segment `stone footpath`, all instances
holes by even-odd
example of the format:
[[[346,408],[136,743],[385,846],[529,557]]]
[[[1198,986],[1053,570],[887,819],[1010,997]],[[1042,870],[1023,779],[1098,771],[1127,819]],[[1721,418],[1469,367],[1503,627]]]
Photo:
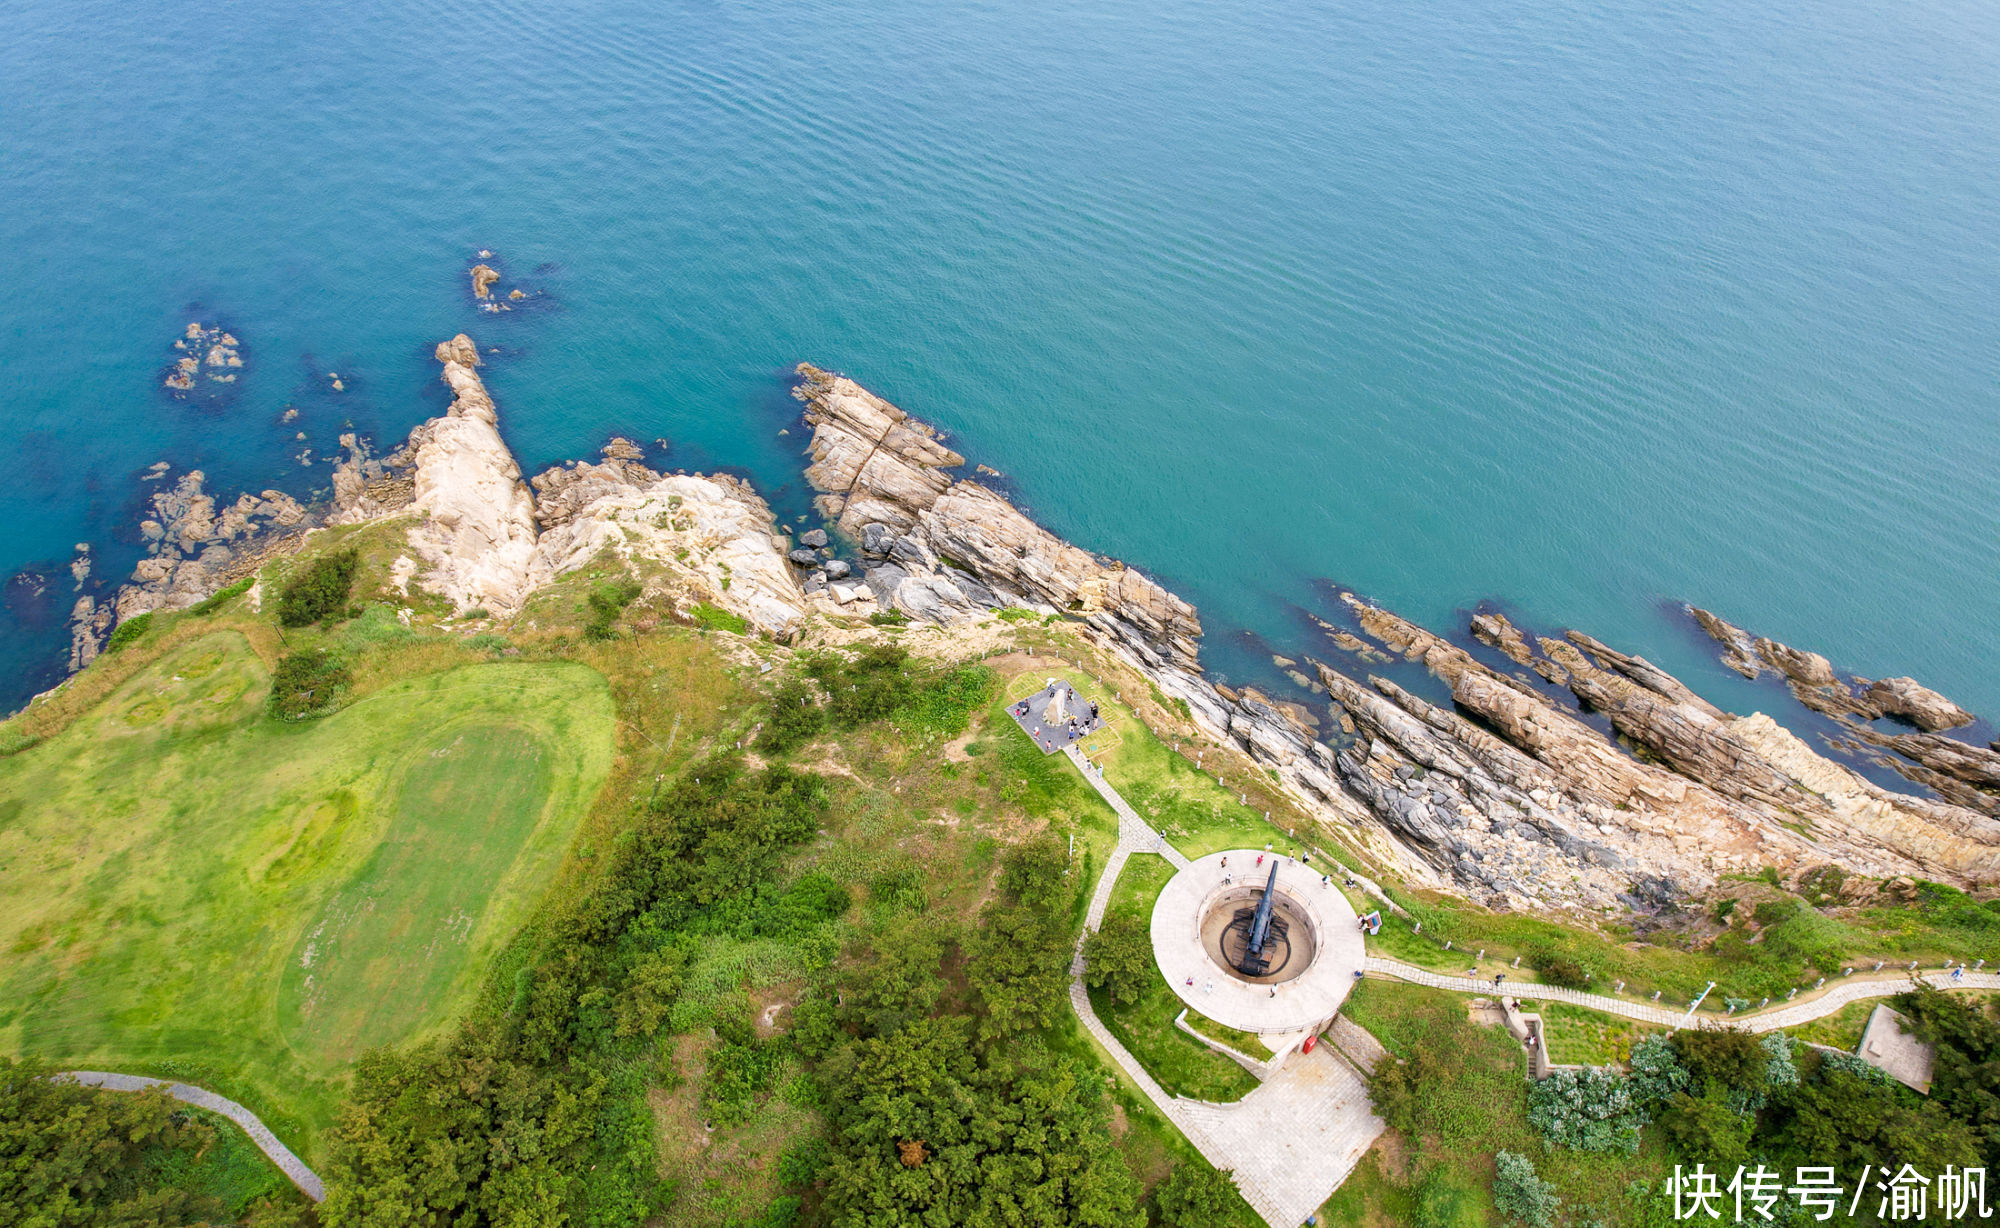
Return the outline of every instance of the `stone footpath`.
[[[1275,1074],[1235,1104],[1217,1104],[1168,1094],[1095,1014],[1082,978],[1085,964],[1080,941],[1071,966],[1070,1000],[1081,1024],[1136,1086],[1214,1167],[1230,1172],[1244,1198],[1272,1228],[1293,1228],[1318,1209],[1365,1154],[1386,1124],[1372,1112],[1364,1078],[1328,1044],[1309,1054],[1293,1054]],[[1120,817],[1119,839],[1096,886],[1086,919],[1086,935],[1099,927],[1119,873],[1132,853],[1155,853],[1182,870],[1190,863],[1120,797],[1075,746],[1064,751]]]
[[[60,1075],[83,1085],[115,1091],[138,1091],[165,1085],[173,1098],[223,1116],[241,1127],[262,1152],[304,1193],[316,1203],[324,1200],[324,1186],[320,1179],[264,1125],[258,1117],[242,1105],[199,1087],[150,1077],[91,1071],[72,1071]]]
[[[1893,996],[1912,989],[1915,977],[1939,989],[2000,989],[2000,973],[1968,972],[1957,981],[1946,971],[1925,973],[1843,978],[1809,999],[1732,1017],[1697,1016],[1696,1023],[1760,1033],[1795,1026],[1832,1014],[1856,1001]],[[1499,990],[1487,979],[1435,973],[1391,959],[1370,957],[1365,965],[1368,972],[1444,990],[1560,1002],[1665,1027],[1689,1027],[1688,1011],[1554,986],[1508,980]]]

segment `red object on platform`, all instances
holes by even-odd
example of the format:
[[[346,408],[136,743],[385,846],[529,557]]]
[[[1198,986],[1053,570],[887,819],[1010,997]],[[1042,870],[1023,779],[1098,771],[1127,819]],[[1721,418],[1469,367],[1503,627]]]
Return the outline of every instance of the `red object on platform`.
[[[1318,1038],[1316,1033],[1306,1039],[1302,1047],[1302,1053],[1306,1054],[1310,1054],[1314,1048]]]

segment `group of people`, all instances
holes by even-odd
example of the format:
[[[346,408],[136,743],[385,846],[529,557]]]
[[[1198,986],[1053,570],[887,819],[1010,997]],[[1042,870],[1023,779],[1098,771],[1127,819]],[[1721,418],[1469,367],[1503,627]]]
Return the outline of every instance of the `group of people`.
[[[1067,702],[1076,698],[1074,690],[1059,680],[1052,679],[1043,693],[1048,697],[1041,716],[1043,731],[1051,729],[1067,733],[1067,741],[1073,742],[1102,726],[1099,704],[1095,701],[1088,702],[1087,712],[1069,711]],[[1013,705],[1012,714],[1024,722],[1031,716],[1034,696],[1030,696]],[[1044,734],[1037,737],[1045,752],[1057,749]]]

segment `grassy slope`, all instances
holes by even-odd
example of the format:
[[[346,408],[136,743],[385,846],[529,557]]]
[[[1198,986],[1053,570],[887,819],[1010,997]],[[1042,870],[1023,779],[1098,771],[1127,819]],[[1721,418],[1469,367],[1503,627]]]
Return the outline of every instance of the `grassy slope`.
[[[1358,984],[1343,1011],[1374,1034],[1394,1055],[1405,1056],[1420,1044],[1456,1058],[1458,1073],[1424,1112],[1433,1129],[1423,1137],[1379,1143],[1368,1164],[1326,1204],[1326,1222],[1338,1224],[1410,1223],[1416,1187],[1434,1167],[1475,1193],[1473,1222],[1503,1223],[1488,1194],[1495,1152],[1504,1149],[1531,1156],[1543,1178],[1556,1184],[1572,1222],[1624,1223],[1629,1209],[1622,1194],[1633,1181],[1658,1181],[1667,1170],[1658,1139],[1649,1137],[1635,1157],[1545,1149],[1526,1117],[1527,1092],[1521,1049],[1502,1029],[1477,1026],[1468,1021],[1464,997],[1397,982],[1370,980]],[[1402,1162],[1392,1167],[1385,1158],[1393,1153]]]
[[[1629,1060],[1632,1046],[1647,1035],[1664,1029],[1647,1026],[1629,1019],[1554,1002],[1542,1002],[1531,1007],[1542,1015],[1549,1056],[1554,1063],[1598,1066],[1624,1063]]]
[[[1215,1102],[1235,1102],[1256,1088],[1257,1080],[1247,1070],[1173,1026],[1185,1005],[1156,971],[1144,995],[1134,1004],[1115,1004],[1102,989],[1090,994],[1101,1019],[1169,1093]],[[1171,866],[1158,856],[1134,855],[1126,864],[1107,909],[1107,916],[1125,913],[1149,921],[1154,901],[1174,872]],[[1255,1059],[1268,1054],[1253,1038],[1241,1050]]]
[[[221,630],[175,648],[135,674],[52,739],[0,761],[0,798],[7,799],[0,849],[0,1044],[64,1063],[202,1079],[254,1108],[293,1145],[312,1156],[317,1128],[329,1120],[343,1064],[361,1045],[399,1040],[457,1014],[492,954],[524,916],[610,766],[612,707],[601,677],[573,664],[483,664],[385,686],[324,721],[287,727],[259,715],[266,668],[241,633]],[[303,942],[323,922],[314,982],[296,973]]]

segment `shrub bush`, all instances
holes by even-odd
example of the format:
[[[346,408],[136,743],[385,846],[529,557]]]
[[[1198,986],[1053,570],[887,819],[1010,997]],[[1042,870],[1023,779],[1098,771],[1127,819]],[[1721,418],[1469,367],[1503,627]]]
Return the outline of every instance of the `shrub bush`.
[[[1649,1118],[1626,1076],[1598,1069],[1580,1070],[1559,1070],[1532,1086],[1529,1097],[1528,1120],[1550,1144],[1576,1150],[1636,1154],[1641,1130]]]
[[[812,687],[802,679],[793,679],[782,684],[773,695],[764,729],[759,738],[760,749],[782,754],[808,742],[822,731],[826,723],[826,713]]]
[[[291,653],[282,658],[273,676],[269,702],[275,714],[284,720],[297,720],[323,715],[333,709],[341,691],[351,680],[351,676],[338,657],[324,649],[314,648]]]
[[[280,592],[277,607],[279,622],[286,627],[304,627],[323,620],[332,620],[345,614],[352,585],[360,563],[358,550],[349,548],[316,557],[286,582]]]
[[[190,615],[199,616],[208,614],[219,608],[224,604],[247,591],[255,581],[255,577],[244,577],[220,590],[192,606],[189,610]]]
[[[1530,955],[1530,962],[1545,983],[1579,990],[1587,988],[1589,979],[1585,968],[1578,961],[1548,948],[1538,948]]]
[[[705,603],[698,603],[690,609],[690,616],[697,625],[706,629],[724,631],[739,635],[747,634],[751,628],[748,620],[725,609]]]
[[[1529,1157],[1506,1151],[1496,1153],[1496,1174],[1493,1187],[1495,1205],[1503,1213],[1532,1228],[1549,1228],[1561,1202],[1552,1185],[1540,1179]]]
[[[154,615],[150,611],[135,615],[118,623],[108,640],[105,649],[106,653],[116,652],[141,638],[149,628]]]
[[[606,641],[616,637],[615,621],[627,606],[640,595],[644,588],[636,581],[627,579],[616,581],[606,581],[596,585],[586,597],[589,617],[584,630],[585,638],[594,641]]]

